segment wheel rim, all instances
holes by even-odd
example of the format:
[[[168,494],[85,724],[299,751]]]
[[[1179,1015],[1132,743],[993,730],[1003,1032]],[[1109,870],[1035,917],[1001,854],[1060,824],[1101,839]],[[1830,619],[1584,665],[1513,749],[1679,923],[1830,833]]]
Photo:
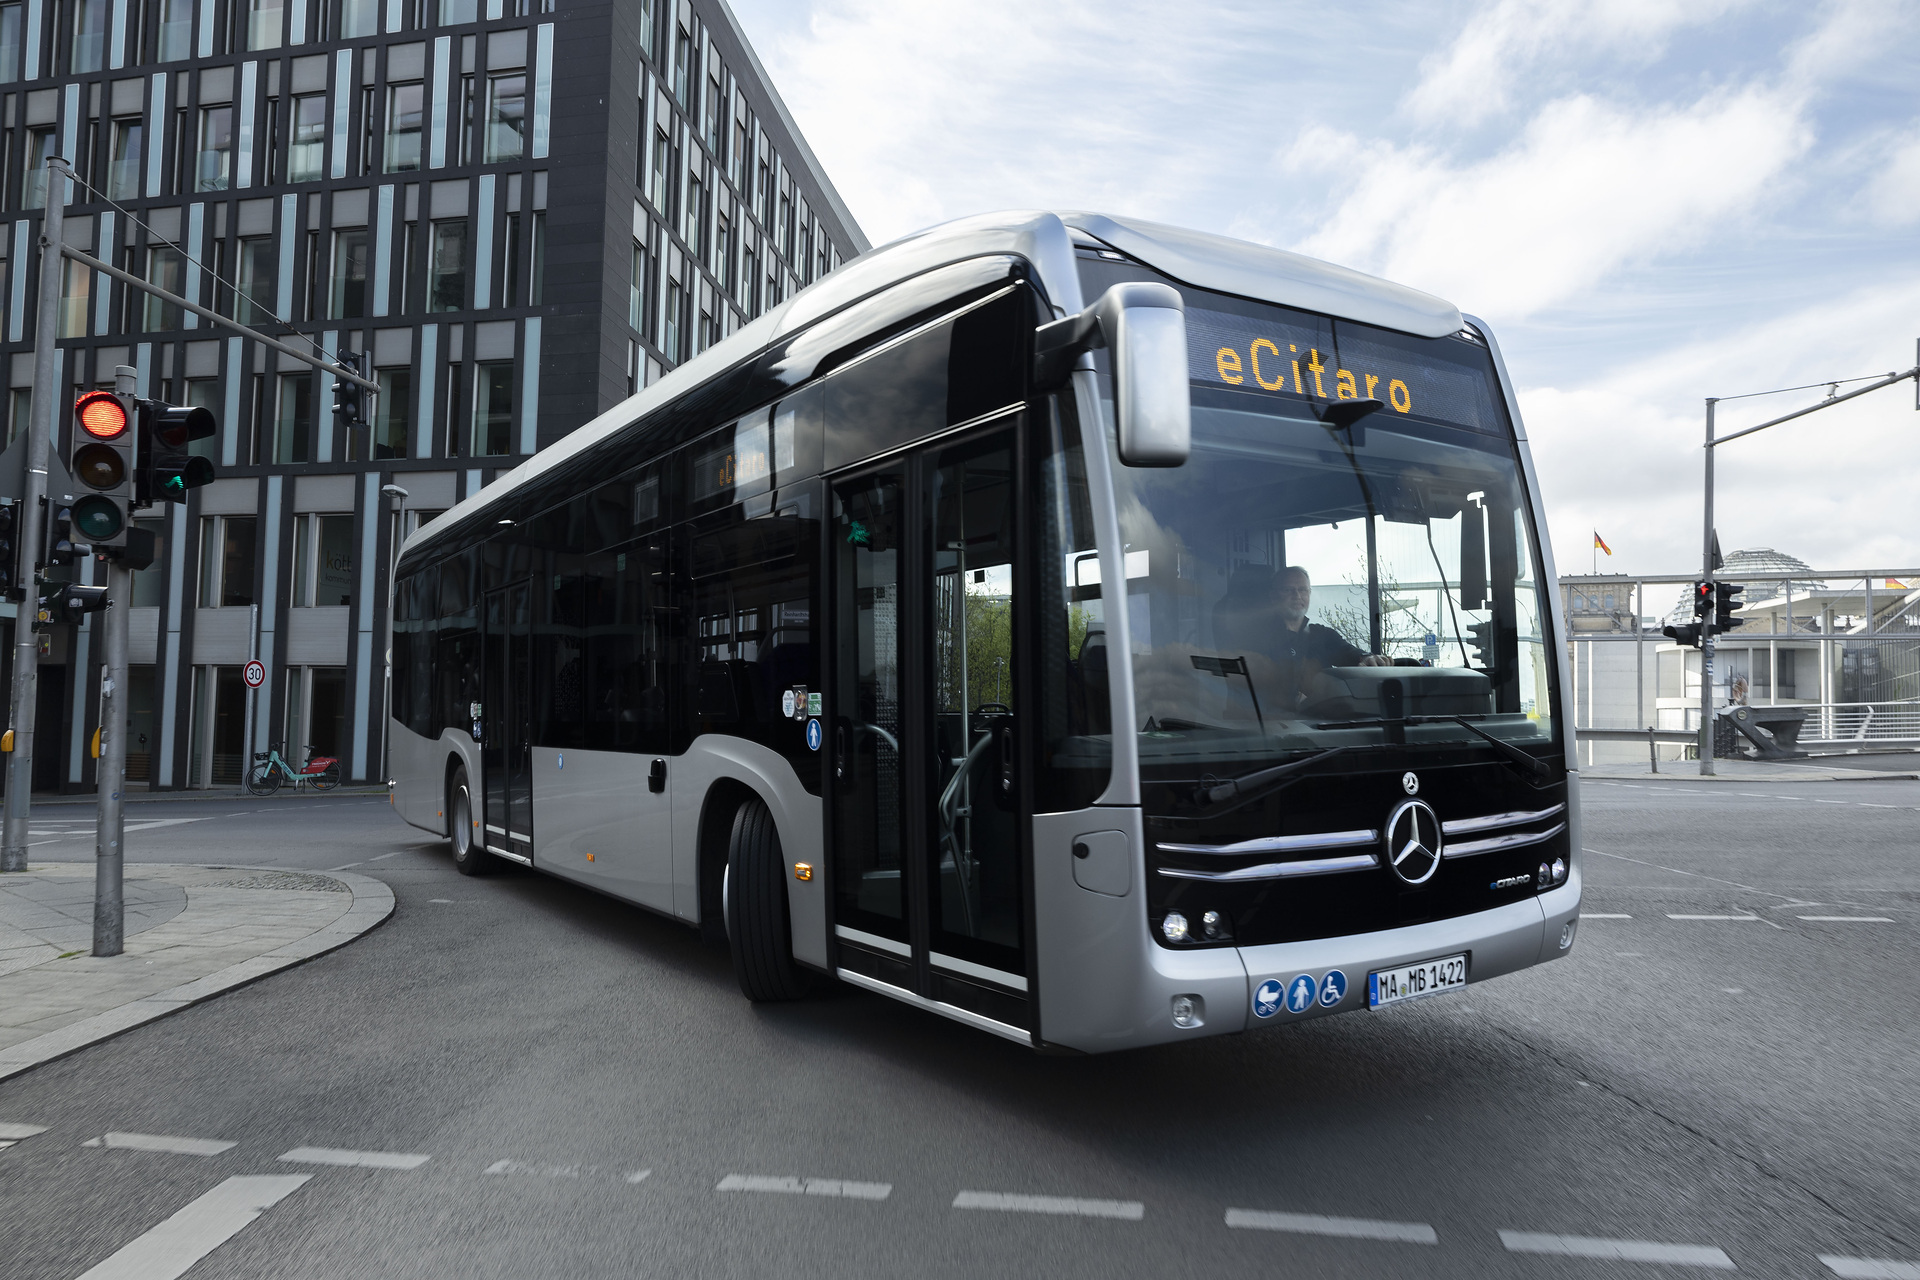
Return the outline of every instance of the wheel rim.
[[[470,854],[472,839],[469,796],[466,789],[464,785],[456,787],[454,801],[450,809],[450,826],[456,858],[463,860]]]

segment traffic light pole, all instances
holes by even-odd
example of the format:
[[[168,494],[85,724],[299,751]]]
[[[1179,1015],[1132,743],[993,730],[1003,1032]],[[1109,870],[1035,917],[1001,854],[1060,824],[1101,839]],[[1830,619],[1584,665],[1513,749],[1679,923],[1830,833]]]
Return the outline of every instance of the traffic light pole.
[[[49,453],[61,404],[57,335],[61,294],[65,177],[69,171],[65,160],[57,157],[48,162],[47,201],[42,223],[39,290],[35,336],[33,396],[18,529],[19,584],[25,589],[16,611],[9,727],[13,736],[13,750],[8,754],[4,822],[0,827],[0,872],[26,872],[37,694],[37,563],[43,554]]]
[[[92,953],[95,957],[121,955],[124,941],[124,814],[123,803],[128,725],[128,637],[132,571],[119,561],[108,562],[106,609],[98,615],[105,630],[106,670],[102,684],[100,754],[97,766],[98,794],[96,850],[96,885]]]

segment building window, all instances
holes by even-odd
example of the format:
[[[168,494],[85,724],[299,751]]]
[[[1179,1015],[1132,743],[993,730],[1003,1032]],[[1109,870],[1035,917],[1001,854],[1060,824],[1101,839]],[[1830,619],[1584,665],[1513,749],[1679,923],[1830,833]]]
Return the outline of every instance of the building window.
[[[185,403],[190,406],[204,408],[218,417],[222,411],[220,404],[220,380],[213,378],[187,380]],[[219,432],[212,436],[191,441],[188,446],[189,454],[218,460]]]
[[[111,125],[110,154],[107,178],[108,198],[116,200],[139,198],[141,193],[144,122],[140,117],[112,120]]]
[[[326,607],[350,604],[354,578],[353,519],[351,515],[323,515],[308,514],[295,516],[292,607]]]
[[[438,0],[438,21],[441,26],[470,24],[477,20],[477,9],[476,0]]]
[[[349,39],[378,34],[380,5],[378,0],[340,0],[338,28],[340,39]]]
[[[667,286],[665,322],[661,345],[663,353],[669,363],[678,364],[682,358],[681,337],[687,295],[679,281],[670,279]]]
[[[408,456],[412,397],[411,372],[408,368],[380,369],[376,376],[380,388],[375,421],[373,425],[372,454],[373,459],[400,458]]]
[[[672,83],[675,100],[684,112],[688,107],[689,79],[689,65],[691,54],[691,36],[684,27],[677,27],[673,55]]]
[[[495,277],[502,283],[498,306],[503,307],[520,306],[521,290],[521,214],[509,212],[505,219],[505,232],[502,238],[499,269]]]
[[[295,763],[294,751],[303,762],[309,750],[313,756],[344,757],[348,746],[348,704],[346,696],[346,669],[337,667],[293,667],[287,672],[287,739],[290,744],[289,763]]]
[[[390,85],[388,90],[385,168],[388,172],[415,171],[421,167],[421,146],[424,86],[420,81]]]
[[[645,311],[647,275],[647,252],[639,242],[635,241],[632,246],[630,274],[628,324],[635,332],[645,333]]]
[[[0,5],[0,82],[13,82],[18,80],[20,75],[22,43],[22,5],[18,3]]]
[[[465,219],[448,219],[432,223],[432,243],[430,251],[428,290],[428,310],[434,312],[464,310],[466,299],[466,253],[467,223]]]
[[[55,148],[55,131],[51,126],[43,128],[31,128],[27,133],[22,182],[20,208],[25,209],[45,208],[47,191],[47,161],[53,156]]]
[[[98,71],[103,68],[108,16],[107,0],[74,0],[70,72],[74,74]]]
[[[532,229],[529,280],[529,306],[540,306],[543,302],[545,233],[545,211],[535,211],[532,215]]]
[[[254,578],[257,538],[257,520],[251,516],[203,517],[201,524],[201,570],[198,600],[200,607],[247,607],[255,603]]]
[[[663,217],[670,217],[670,194],[668,176],[671,170],[671,145],[667,133],[655,132],[647,193],[650,201]]]
[[[518,160],[523,157],[526,95],[526,77],[523,71],[490,76],[487,83],[487,118],[484,161],[490,163]]]
[[[366,314],[366,293],[368,274],[368,234],[366,228],[341,229],[334,233],[330,295],[330,315],[334,318],[360,318]]]
[[[512,414],[515,384],[514,364],[503,362],[479,362],[475,368],[475,391],[473,405],[472,454],[476,456],[497,456],[511,453]]]
[[[162,62],[184,60],[192,55],[193,0],[158,0],[158,36],[157,59]]]
[[[165,605],[167,580],[164,557],[156,553],[155,563],[149,569],[133,571],[130,607],[135,608]],[[154,535],[157,553],[163,548],[170,522],[163,520],[136,520],[135,526]]]
[[[60,308],[59,337],[64,338],[80,338],[88,335],[91,312],[90,283],[94,272],[75,261],[67,259],[62,262],[62,294]]]
[[[294,97],[291,126],[292,138],[288,160],[287,182],[294,183],[319,180],[323,176],[326,133],[326,99],[324,93]]]
[[[149,284],[178,295],[183,288],[184,266],[181,250],[168,246],[149,247],[146,279]],[[181,327],[181,313],[179,307],[156,296],[142,292],[142,330],[148,332],[170,331]]]
[[[17,437],[28,429],[31,420],[32,402],[32,388],[12,388],[9,395],[9,413],[7,427],[7,441],[10,445]]]
[[[224,191],[230,187],[233,138],[233,108],[229,105],[203,108],[201,112],[194,189],[198,191]]]
[[[270,237],[245,238],[240,242],[238,254],[236,319],[242,323],[253,324],[274,318],[275,268]]]
[[[312,373],[281,373],[278,378],[273,455],[271,461],[277,464],[313,461],[312,418]]]
[[[247,50],[252,51],[277,49],[283,45],[285,34],[283,0],[248,0]]]
[[[708,148],[717,161],[725,164],[725,151],[722,118],[723,97],[720,80],[710,75],[704,104],[705,138]]]

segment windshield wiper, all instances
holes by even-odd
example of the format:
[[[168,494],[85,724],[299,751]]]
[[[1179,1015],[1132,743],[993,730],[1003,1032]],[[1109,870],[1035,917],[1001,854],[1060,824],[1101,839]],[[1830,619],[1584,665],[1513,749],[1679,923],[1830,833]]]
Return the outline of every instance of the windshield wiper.
[[[1242,804],[1264,796],[1291,781],[1311,766],[1355,750],[1373,749],[1371,744],[1361,746],[1349,745],[1337,746],[1297,761],[1252,772],[1216,785],[1197,788],[1192,798],[1197,806],[1210,807],[1238,799]]]
[[[1552,771],[1540,760],[1531,754],[1475,725],[1462,716],[1435,717],[1434,719],[1458,724],[1497,749],[1512,762],[1527,769],[1534,777],[1545,781]]]

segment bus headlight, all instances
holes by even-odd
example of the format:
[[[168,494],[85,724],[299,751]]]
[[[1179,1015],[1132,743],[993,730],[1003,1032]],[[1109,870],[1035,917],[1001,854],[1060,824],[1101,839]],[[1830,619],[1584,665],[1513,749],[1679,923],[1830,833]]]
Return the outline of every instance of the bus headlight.
[[[1201,924],[1201,934],[1209,941],[1219,941],[1231,937],[1231,931],[1229,923],[1221,912],[1214,910],[1208,910],[1203,914]]]
[[[1561,883],[1566,879],[1568,871],[1566,859],[1562,857],[1556,857],[1553,862],[1551,868],[1552,881],[1556,884]]]
[[[1167,913],[1160,926],[1164,938],[1171,943],[1184,943],[1190,940],[1189,927],[1186,917],[1181,912],[1173,911]]]

